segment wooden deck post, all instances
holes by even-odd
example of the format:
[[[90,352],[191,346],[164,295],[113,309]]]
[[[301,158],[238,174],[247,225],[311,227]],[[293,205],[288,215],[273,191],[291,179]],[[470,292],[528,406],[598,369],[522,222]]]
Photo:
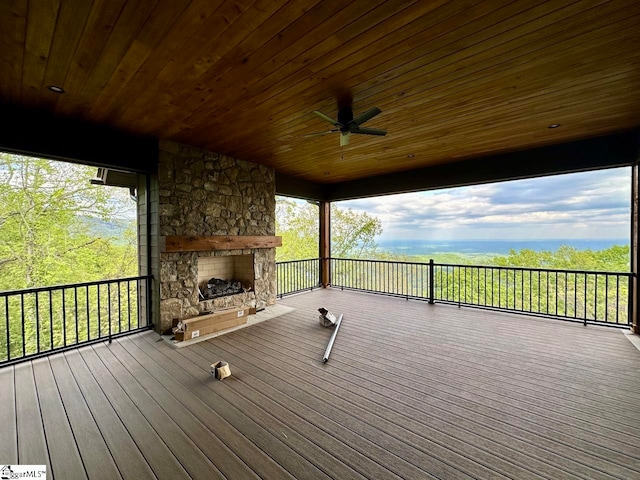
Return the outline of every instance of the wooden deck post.
[[[330,259],[331,255],[330,212],[330,202],[326,201],[319,201],[319,247],[320,269],[320,281],[324,289],[331,284],[331,270]]]
[[[631,282],[630,300],[632,304],[629,310],[631,313],[631,329],[636,334],[640,334],[640,288],[638,276],[640,273],[640,265],[638,247],[640,240],[640,230],[638,222],[639,194],[639,167],[637,162],[632,168],[631,208],[631,271],[633,275]]]

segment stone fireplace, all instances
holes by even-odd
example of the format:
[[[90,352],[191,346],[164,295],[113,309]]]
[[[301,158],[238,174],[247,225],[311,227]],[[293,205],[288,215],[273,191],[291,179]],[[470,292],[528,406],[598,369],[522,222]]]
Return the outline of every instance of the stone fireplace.
[[[168,328],[173,320],[192,317],[202,313],[232,306],[246,306],[261,309],[276,302],[275,250],[273,242],[266,242],[261,239],[275,239],[275,175],[272,169],[245,161],[170,142],[161,142],[158,176],[159,204],[158,208],[160,247],[160,331]],[[235,280],[241,284],[241,292],[206,298],[202,295],[209,281],[214,278],[223,281]]]

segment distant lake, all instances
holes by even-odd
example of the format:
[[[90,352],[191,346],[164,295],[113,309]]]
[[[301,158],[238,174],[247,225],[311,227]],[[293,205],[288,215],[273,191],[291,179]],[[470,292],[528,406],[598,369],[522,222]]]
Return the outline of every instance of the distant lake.
[[[412,256],[421,255],[428,255],[438,253],[484,254],[507,255],[511,249],[518,251],[525,249],[536,251],[555,251],[565,244],[580,250],[603,250],[617,245],[626,246],[630,244],[629,239],[573,239],[533,240],[465,240],[439,241],[417,240],[397,240],[382,240],[377,242],[380,249],[394,253]]]

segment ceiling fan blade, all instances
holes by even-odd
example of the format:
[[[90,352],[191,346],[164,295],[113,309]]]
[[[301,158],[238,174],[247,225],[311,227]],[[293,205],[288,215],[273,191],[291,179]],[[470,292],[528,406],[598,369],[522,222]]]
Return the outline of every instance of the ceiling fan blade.
[[[341,147],[349,145],[350,135],[351,132],[347,131],[341,131],[340,140],[340,145]]]
[[[341,130],[337,129],[332,129],[334,130],[330,130],[321,132],[317,132],[309,134],[304,135],[304,137],[312,137],[323,136],[332,133],[338,132]]]
[[[378,107],[374,107],[358,115],[349,122],[349,126],[354,125],[358,126],[366,122],[380,113],[382,112]]]
[[[351,133],[358,134],[364,134],[371,135],[384,136],[388,133],[387,132],[386,130],[375,129],[362,127],[363,128],[356,128],[351,130]]]
[[[339,128],[344,128],[344,125],[343,125],[339,122],[333,119],[327,115],[319,111],[316,110],[312,112],[322,119],[331,124]]]

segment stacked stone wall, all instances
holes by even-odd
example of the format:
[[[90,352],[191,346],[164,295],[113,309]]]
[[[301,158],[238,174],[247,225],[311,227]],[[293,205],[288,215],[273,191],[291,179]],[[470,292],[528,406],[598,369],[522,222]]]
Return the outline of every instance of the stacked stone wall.
[[[159,232],[160,236],[263,235],[275,235],[275,172],[269,168],[234,158],[171,142],[161,142],[158,174],[159,194]],[[189,318],[202,312],[230,306],[253,306],[260,308],[275,303],[276,293],[275,248],[266,249],[224,250],[205,252],[162,253],[160,257],[160,329],[166,329],[174,318]],[[253,291],[203,302],[199,301],[197,279],[197,260],[199,256],[241,255],[253,253],[256,278]]]

